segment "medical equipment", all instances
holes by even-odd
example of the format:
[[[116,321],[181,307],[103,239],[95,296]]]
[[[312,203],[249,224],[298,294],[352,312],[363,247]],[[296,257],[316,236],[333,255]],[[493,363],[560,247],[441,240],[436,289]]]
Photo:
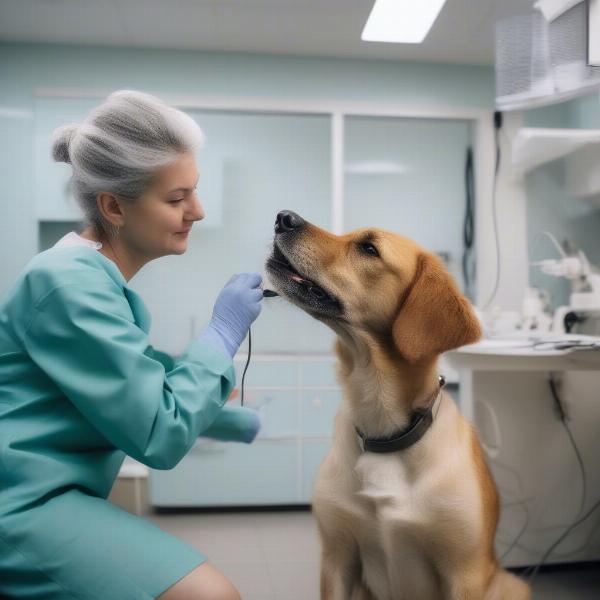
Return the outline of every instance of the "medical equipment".
[[[552,324],[552,318],[548,311],[550,300],[548,292],[534,287],[527,287],[525,291],[525,295],[522,303],[520,327],[522,331],[541,332],[548,332]]]
[[[570,296],[569,305],[561,306],[555,311],[552,326],[552,331],[557,334],[568,333],[572,324],[578,320],[578,313],[587,313],[600,315],[600,274],[596,273],[582,250],[578,250],[575,255],[567,255],[561,248],[562,258],[558,259],[548,259],[532,263],[533,266],[539,266],[543,273],[557,277],[564,277],[570,280],[572,289]]]

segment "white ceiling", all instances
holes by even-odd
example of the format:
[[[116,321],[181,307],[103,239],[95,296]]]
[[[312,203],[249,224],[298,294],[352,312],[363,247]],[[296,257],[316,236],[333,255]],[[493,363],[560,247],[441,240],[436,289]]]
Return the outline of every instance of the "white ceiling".
[[[170,48],[312,56],[347,57],[368,59],[409,60],[473,64],[492,64],[494,53],[494,23],[497,18],[530,11],[533,0],[448,0],[424,43],[417,45],[362,42],[360,36],[374,0],[0,0],[0,41],[22,41],[136,47]]]

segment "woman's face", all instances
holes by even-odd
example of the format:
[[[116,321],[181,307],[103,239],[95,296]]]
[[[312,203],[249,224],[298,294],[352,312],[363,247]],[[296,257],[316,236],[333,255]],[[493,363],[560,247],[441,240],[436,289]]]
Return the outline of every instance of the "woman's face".
[[[182,254],[186,251],[189,233],[193,223],[204,218],[205,214],[195,191],[199,176],[194,156],[190,153],[181,153],[175,162],[158,170],[152,184],[138,201],[122,206],[125,217],[124,236],[135,251],[151,258],[174,254]]]

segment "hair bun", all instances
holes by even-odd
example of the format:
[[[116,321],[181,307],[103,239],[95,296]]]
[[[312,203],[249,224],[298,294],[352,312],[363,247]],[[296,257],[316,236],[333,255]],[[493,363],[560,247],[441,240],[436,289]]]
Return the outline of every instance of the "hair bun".
[[[71,162],[69,150],[70,144],[78,128],[78,124],[68,124],[55,129],[52,136],[52,156],[55,161],[69,163]]]

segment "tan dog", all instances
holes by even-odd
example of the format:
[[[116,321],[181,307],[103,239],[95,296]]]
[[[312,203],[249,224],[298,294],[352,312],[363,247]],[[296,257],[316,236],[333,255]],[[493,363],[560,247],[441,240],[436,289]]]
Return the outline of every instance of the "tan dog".
[[[283,211],[277,216],[273,254],[266,263],[274,289],[337,333],[336,349],[339,359],[339,378],[345,397],[336,417],[332,446],[319,472],[314,490],[313,507],[322,540],[321,599],[326,600],[518,600],[530,598],[528,585],[500,567],[493,547],[499,512],[498,495],[473,427],[461,416],[452,399],[441,390],[437,372],[438,354],[477,340],[481,332],[475,315],[438,258],[408,239],[379,229],[364,229],[338,237],[312,225],[293,212]],[[392,447],[390,452],[363,451],[372,444],[377,449]]]

